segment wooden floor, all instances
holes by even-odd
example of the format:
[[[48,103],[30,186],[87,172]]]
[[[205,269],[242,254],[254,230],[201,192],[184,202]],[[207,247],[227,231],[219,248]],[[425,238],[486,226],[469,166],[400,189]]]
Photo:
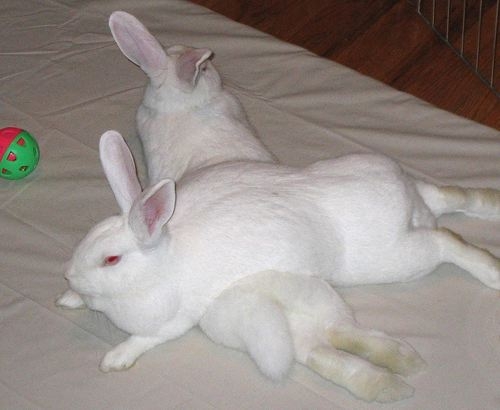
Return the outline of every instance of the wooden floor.
[[[439,107],[493,127],[500,130],[500,101],[464,64],[455,53],[436,36],[416,11],[415,0],[210,0],[191,0],[239,22],[251,26],[285,41],[299,45],[317,54],[348,66],[362,73],[382,81],[400,90],[408,92]]]

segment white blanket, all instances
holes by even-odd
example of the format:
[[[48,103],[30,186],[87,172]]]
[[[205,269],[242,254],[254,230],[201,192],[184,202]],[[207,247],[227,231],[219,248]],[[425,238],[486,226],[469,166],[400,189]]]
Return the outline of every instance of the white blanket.
[[[443,266],[430,276],[413,283],[350,288],[340,290],[363,325],[384,330],[411,343],[429,364],[426,371],[408,380],[417,389],[414,398],[388,406],[360,402],[344,390],[297,364],[284,382],[277,385],[262,376],[247,355],[214,345],[196,329],[179,339],[146,353],[132,370],[104,375],[97,368],[102,354],[126,337],[101,315],[90,311],[64,311],[54,307],[55,296],[66,289],[62,268],[75,245],[94,223],[118,211],[100,166],[97,153],[98,137],[107,129],[119,129],[133,148],[143,176],[143,163],[133,122],[146,80],[142,72],[123,57],[111,37],[106,21],[111,11],[121,9],[136,15],[166,45],[180,43],[215,50],[215,62],[229,88],[239,96],[261,138],[284,163],[303,165],[322,158],[363,151],[382,152],[398,160],[408,172],[433,182],[500,188],[500,133],[437,109],[339,65],[231,21],[202,8],[180,0],[82,0],[3,0],[0,5],[0,127],[15,126],[27,129],[39,140],[42,156],[37,171],[22,181],[0,181],[0,409],[358,409],[371,408],[440,409],[500,409],[500,296],[454,266]],[[440,222],[500,256],[500,224],[452,216]]]

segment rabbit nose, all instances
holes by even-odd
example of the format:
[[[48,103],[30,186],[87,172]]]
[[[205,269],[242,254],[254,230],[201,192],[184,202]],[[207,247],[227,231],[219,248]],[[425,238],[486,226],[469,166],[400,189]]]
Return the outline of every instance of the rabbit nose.
[[[67,261],[62,264],[62,266],[63,276],[67,279],[68,279],[69,271],[71,267],[71,261]]]
[[[68,267],[65,271],[64,276],[68,281],[73,275],[74,277],[74,269],[73,269],[70,267]]]

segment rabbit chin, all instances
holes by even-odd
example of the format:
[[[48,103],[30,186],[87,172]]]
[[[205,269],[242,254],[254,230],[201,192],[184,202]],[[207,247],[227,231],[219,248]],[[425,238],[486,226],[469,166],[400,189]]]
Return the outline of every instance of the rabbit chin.
[[[160,287],[145,293],[139,292],[122,295],[108,296],[81,296],[85,303],[90,309],[102,312],[115,326],[128,333],[134,335],[156,335],[161,334],[162,329],[166,326],[168,327],[171,321],[176,319],[180,308],[180,300],[176,291]]]
[[[93,307],[89,305],[89,303],[93,305],[92,300],[96,298],[103,297],[102,292],[95,287],[91,285],[88,281],[77,278],[68,279],[69,284],[69,288],[81,296],[85,303],[89,308],[93,309]]]

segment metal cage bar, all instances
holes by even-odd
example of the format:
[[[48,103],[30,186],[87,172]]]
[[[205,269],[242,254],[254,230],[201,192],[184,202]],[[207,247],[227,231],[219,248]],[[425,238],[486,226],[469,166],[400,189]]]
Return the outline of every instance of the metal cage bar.
[[[498,38],[500,7],[500,0],[418,0],[417,11],[420,15],[432,29],[462,60],[493,92],[496,96],[500,98],[499,82],[500,72],[497,72]]]

